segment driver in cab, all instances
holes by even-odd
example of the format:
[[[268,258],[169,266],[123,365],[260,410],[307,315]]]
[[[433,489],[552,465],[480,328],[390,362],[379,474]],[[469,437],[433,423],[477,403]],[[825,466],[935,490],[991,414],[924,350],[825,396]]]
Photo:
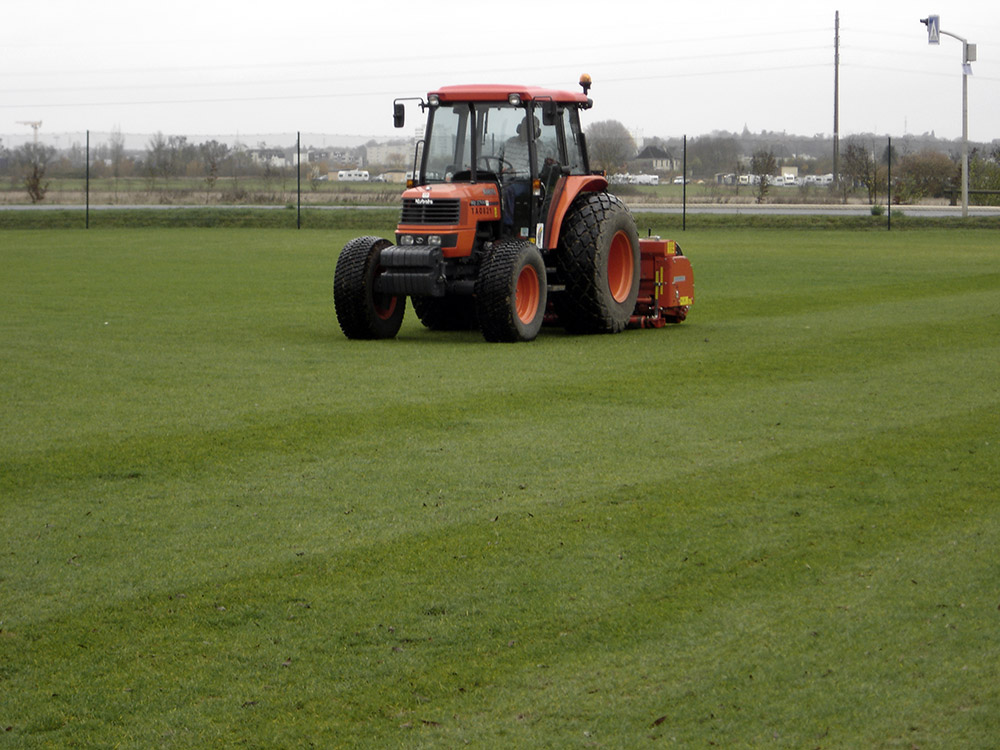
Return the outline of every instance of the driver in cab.
[[[504,164],[503,176],[505,184],[503,191],[503,221],[506,226],[513,226],[514,200],[531,193],[531,162],[529,142],[529,134],[532,127],[539,158],[545,163],[549,163],[553,160],[544,157],[540,151],[541,145],[538,139],[541,134],[541,127],[537,117],[526,114],[516,129],[516,135],[506,142],[501,153],[501,159]]]

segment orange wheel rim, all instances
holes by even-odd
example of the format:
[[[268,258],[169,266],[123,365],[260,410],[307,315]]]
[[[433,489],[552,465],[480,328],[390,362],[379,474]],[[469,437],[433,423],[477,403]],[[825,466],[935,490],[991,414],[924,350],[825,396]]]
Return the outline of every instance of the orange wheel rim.
[[[515,306],[518,319],[524,324],[532,323],[537,314],[540,298],[540,286],[539,279],[536,269],[532,266],[528,265],[521,269],[517,281],[515,292]]]
[[[633,249],[628,235],[623,231],[618,231],[612,240],[608,260],[608,281],[611,294],[616,303],[624,303],[628,298],[631,291],[635,271]]]
[[[372,292],[372,307],[377,317],[382,320],[387,320],[391,318],[396,310],[399,299],[396,295]],[[383,267],[379,266],[376,269],[373,281],[383,274],[385,271]]]
[[[381,295],[375,295],[373,302],[373,308],[377,317],[383,320],[387,320],[392,317],[395,311],[398,300],[397,296]]]

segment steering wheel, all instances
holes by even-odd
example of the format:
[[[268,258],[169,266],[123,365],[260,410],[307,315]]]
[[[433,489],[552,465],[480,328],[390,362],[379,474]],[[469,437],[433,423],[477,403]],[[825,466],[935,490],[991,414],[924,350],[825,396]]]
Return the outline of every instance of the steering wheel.
[[[496,170],[496,174],[501,174],[506,171],[514,171],[513,165],[505,159],[496,155],[479,155],[479,161],[483,162],[485,170],[491,171],[489,161],[494,160],[497,162],[498,170]]]

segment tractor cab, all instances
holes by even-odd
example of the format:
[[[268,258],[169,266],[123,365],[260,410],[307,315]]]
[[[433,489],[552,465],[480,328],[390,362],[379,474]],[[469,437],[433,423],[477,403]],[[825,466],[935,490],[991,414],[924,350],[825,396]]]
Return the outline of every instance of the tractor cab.
[[[542,244],[550,204],[560,177],[590,174],[578,111],[592,105],[586,95],[537,88],[487,85],[445,87],[430,93],[424,106],[429,112],[413,186],[425,200],[450,193],[459,198],[467,196],[471,215],[491,221],[487,239],[515,238]],[[481,186],[485,182],[489,187],[484,194],[458,186]]]

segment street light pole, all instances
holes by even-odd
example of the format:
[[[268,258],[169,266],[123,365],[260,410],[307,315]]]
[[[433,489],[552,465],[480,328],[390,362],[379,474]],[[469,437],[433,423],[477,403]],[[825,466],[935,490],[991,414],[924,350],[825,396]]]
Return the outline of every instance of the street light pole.
[[[943,34],[959,40],[962,44],[962,105],[963,109],[962,138],[962,212],[963,219],[968,216],[968,195],[969,175],[968,152],[968,76],[972,74],[971,63],[977,60],[977,46],[968,42],[965,38],[953,33],[940,29],[939,16],[931,16],[920,20],[928,29],[928,36],[929,44],[939,44],[939,35]]]
[[[963,54],[962,96],[963,108],[962,133],[962,215],[965,219],[968,215],[968,195],[969,173],[968,146],[968,63],[967,54]],[[963,51],[968,48],[968,43],[963,39]]]

